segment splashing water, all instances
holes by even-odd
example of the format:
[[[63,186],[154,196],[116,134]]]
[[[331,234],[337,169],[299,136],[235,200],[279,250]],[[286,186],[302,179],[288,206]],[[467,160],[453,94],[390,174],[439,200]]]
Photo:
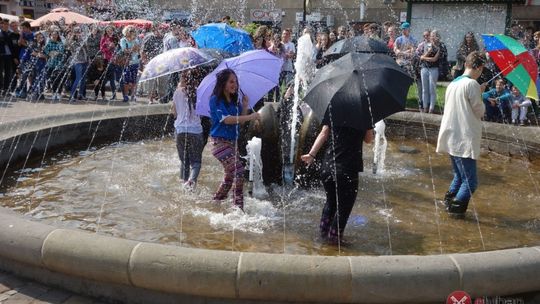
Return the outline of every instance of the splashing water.
[[[263,165],[261,155],[262,142],[261,138],[255,137],[248,141],[246,148],[247,152],[247,158],[249,165],[249,182],[253,185],[252,192],[254,197],[259,199],[263,199],[269,196],[267,192],[263,183],[262,171]]]
[[[375,142],[373,150],[374,154],[373,169],[373,174],[381,173],[385,173],[385,164],[386,152],[388,143],[385,135],[386,123],[382,120],[375,124]]]
[[[300,99],[300,88],[306,90],[315,73],[315,64],[313,56],[314,52],[314,46],[312,42],[310,34],[308,32],[298,39],[298,43],[297,58],[295,64],[296,73],[294,83],[294,96],[293,101],[291,129],[290,135],[291,137],[290,142],[289,163],[284,165],[284,172],[283,176],[285,184],[291,184],[294,178],[294,165],[296,150],[296,141],[298,133],[297,130]]]

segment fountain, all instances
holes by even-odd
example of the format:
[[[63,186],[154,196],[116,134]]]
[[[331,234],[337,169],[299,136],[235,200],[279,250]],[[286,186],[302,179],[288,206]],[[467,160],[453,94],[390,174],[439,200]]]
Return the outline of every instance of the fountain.
[[[137,302],[166,302],[172,299],[188,301],[210,297],[233,303],[243,300],[348,302],[365,303],[436,302],[455,289],[473,290],[475,295],[507,295],[540,290],[534,277],[539,270],[538,229],[537,215],[538,193],[534,188],[520,196],[520,204],[507,208],[505,202],[512,199],[514,192],[502,195],[498,185],[505,184],[507,188],[527,189],[527,181],[511,174],[527,168],[533,177],[538,177],[538,165],[517,159],[505,162],[499,154],[486,154],[480,164],[484,190],[478,193],[477,209],[480,214],[485,250],[481,245],[475,221],[456,222],[446,217],[443,211],[439,214],[442,239],[437,236],[429,195],[425,195],[431,184],[429,170],[433,170],[436,189],[442,196],[447,180],[446,158],[434,158],[430,168],[421,140],[425,125],[429,141],[436,137],[437,116],[425,116],[422,124],[419,113],[402,113],[386,120],[389,138],[384,177],[361,174],[361,192],[345,237],[355,242],[339,252],[334,248],[320,245],[312,239],[324,195],[320,190],[294,190],[287,199],[287,235],[284,241],[280,224],[284,215],[274,201],[276,186],[268,187],[268,199],[247,198],[245,216],[212,204],[209,195],[219,182],[219,166],[206,152],[198,189],[199,196],[179,191],[176,161],[173,141],[166,136],[171,127],[168,105],[123,108],[102,112],[85,112],[57,117],[49,120],[18,121],[2,126],[1,163],[5,173],[0,200],[3,205],[34,220],[28,220],[4,208],[0,209],[0,268],[80,292]],[[488,124],[485,147],[499,153],[518,153],[514,137],[524,131],[518,128]],[[533,161],[540,158],[540,136],[529,134],[526,141],[528,157]],[[391,211],[382,207],[379,178],[386,179],[386,199],[392,203]],[[388,256],[386,219],[392,226],[392,256]],[[418,154],[399,153],[403,143],[419,150]],[[262,145],[267,137],[271,123],[263,120]],[[103,205],[99,233],[89,233],[97,230],[97,215]],[[308,112],[303,118],[301,130],[305,130],[310,116]],[[258,150],[259,140],[251,141],[254,153]],[[276,165],[264,162],[263,170]],[[498,272],[498,278],[495,282],[491,269]],[[524,246],[533,247],[505,250],[500,249]],[[383,255],[365,258],[365,254]],[[442,241],[443,255],[438,251]],[[366,150],[366,158],[374,156]],[[338,254],[342,257],[325,257]]]
[[[374,174],[380,173],[384,173],[385,167],[385,162],[387,146],[388,144],[385,135],[386,125],[383,119],[375,124],[375,129],[374,127],[375,135],[375,143],[373,149],[374,157],[373,166],[372,170]]]
[[[268,194],[265,188],[263,181],[263,174],[262,176],[263,165],[261,155],[262,142],[260,138],[254,137],[250,140],[249,140],[246,148],[247,152],[247,156],[249,172],[249,181],[252,185],[251,190],[253,196],[259,199],[264,199],[268,197]]]
[[[288,159],[284,158],[283,175],[284,184],[292,184],[294,180],[295,167],[297,150],[296,142],[298,134],[299,114],[299,109],[301,98],[301,93],[307,89],[310,81],[314,75],[315,69],[315,65],[313,55],[314,46],[312,42],[310,33],[308,31],[298,39],[297,59],[295,63],[295,68],[296,72],[294,82],[294,90],[293,101],[291,105],[291,116],[290,127],[287,131],[290,138],[290,143],[288,146]],[[282,134],[282,136],[286,136],[286,134]]]

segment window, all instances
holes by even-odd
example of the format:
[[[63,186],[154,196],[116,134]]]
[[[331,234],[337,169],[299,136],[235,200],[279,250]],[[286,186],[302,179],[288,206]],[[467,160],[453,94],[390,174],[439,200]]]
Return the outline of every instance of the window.
[[[34,1],[30,0],[21,0],[23,1],[19,1],[20,6],[25,7],[34,7]]]

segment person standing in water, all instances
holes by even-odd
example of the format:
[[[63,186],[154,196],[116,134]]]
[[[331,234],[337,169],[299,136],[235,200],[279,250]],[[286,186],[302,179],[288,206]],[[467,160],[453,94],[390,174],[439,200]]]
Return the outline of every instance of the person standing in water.
[[[374,133],[372,129],[368,130],[357,130],[352,128],[342,127],[333,127],[327,111],[322,122],[322,129],[308,154],[301,156],[302,161],[309,165],[314,162],[317,154],[327,141],[330,141],[326,149],[323,159],[321,176],[326,195],[326,202],[322,212],[320,224],[320,233],[322,238],[332,244],[338,244],[341,240],[349,217],[355,202],[358,191],[359,180],[358,176],[359,172],[363,172],[362,150],[363,142],[370,144],[374,137]]]
[[[485,108],[482,98],[482,93],[485,89],[486,84],[480,85],[476,80],[481,76],[486,60],[485,55],[478,51],[474,51],[466,57],[464,74],[456,79],[447,87],[445,98],[445,107],[438,138],[436,153],[449,153],[453,169],[454,177],[445,198],[446,209],[450,214],[464,216],[470,200],[478,185],[476,160],[480,157],[482,130],[482,118],[485,112]]]
[[[210,135],[212,139],[212,154],[222,163],[224,170],[224,179],[214,196],[213,199],[217,201],[221,201],[227,198],[229,192],[233,187],[233,195],[234,205],[243,210],[244,204],[243,196],[244,172],[244,164],[240,158],[239,154],[237,141],[240,129],[239,126],[247,122],[260,119],[260,115],[257,113],[248,114],[249,108],[249,104],[248,97],[244,95],[240,104],[238,94],[239,86],[237,77],[233,70],[227,69],[217,74],[217,81],[210,102],[210,107],[212,126]]]
[[[180,177],[183,181],[186,188],[195,188],[201,168],[203,147],[203,130],[200,118],[195,112],[196,98],[196,87],[190,83],[190,75],[188,71],[181,76],[181,80],[176,91],[173,93],[173,104],[172,108],[175,119],[176,144],[179,158],[181,162],[180,173]]]

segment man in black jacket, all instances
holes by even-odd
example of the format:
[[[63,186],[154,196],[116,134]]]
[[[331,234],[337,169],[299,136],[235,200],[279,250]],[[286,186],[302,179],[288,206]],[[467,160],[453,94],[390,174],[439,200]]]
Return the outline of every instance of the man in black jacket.
[[[0,91],[0,95],[3,96],[8,93],[11,80],[12,80],[14,68],[14,59],[13,46],[9,30],[9,20],[1,20],[0,29]]]

